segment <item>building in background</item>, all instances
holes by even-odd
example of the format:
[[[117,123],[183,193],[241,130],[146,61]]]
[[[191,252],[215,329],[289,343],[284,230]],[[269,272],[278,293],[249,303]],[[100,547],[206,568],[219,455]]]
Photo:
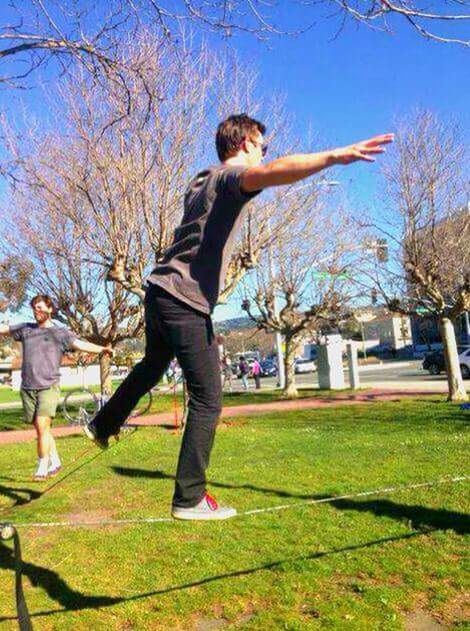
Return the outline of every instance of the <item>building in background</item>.
[[[66,387],[70,388],[77,387],[88,387],[100,384],[100,368],[99,364],[90,364],[85,366],[77,364],[76,360],[65,355],[62,360],[60,370],[60,385],[62,388]],[[21,384],[21,358],[15,357],[11,363],[11,386],[13,391],[19,391]]]
[[[439,323],[437,317],[431,316],[416,316],[412,317],[411,322],[412,338],[414,351],[419,354],[431,350],[438,350],[442,348],[442,341],[439,328]],[[454,323],[457,344],[470,344],[470,315],[467,311],[459,317]]]
[[[383,345],[388,345],[391,350],[399,350],[412,344],[411,324],[409,316],[389,312],[383,309],[377,309],[376,314],[374,319],[364,323],[364,332],[366,340],[378,340],[378,344]]]

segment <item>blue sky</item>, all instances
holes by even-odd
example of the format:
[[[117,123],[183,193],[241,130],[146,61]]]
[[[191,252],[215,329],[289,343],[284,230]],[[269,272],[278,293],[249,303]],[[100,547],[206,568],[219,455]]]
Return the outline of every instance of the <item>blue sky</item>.
[[[260,42],[244,40],[239,47],[243,60],[248,64],[253,63],[259,67],[262,91],[284,92],[287,99],[287,109],[295,115],[299,133],[312,127],[329,146],[349,144],[378,133],[394,131],[394,121],[418,106],[431,109],[445,117],[452,117],[460,122],[465,138],[469,139],[470,117],[470,65],[468,49],[454,45],[439,44],[424,40],[404,24],[397,22],[397,32],[393,36],[351,24],[334,40],[335,23],[326,21],[301,36],[271,40],[269,47]],[[340,181],[343,192],[354,204],[380,212],[380,185],[379,166],[362,163],[336,171],[334,179]],[[216,319],[241,315],[238,299],[234,299],[233,305],[217,307]],[[287,23],[299,25],[298,20],[285,18]],[[311,147],[314,150],[326,147]]]
[[[454,45],[429,42],[420,37],[404,23],[395,21],[396,33],[392,35],[349,24],[334,40],[336,22],[326,20],[298,37],[273,37],[267,45],[246,36],[236,36],[227,43],[236,48],[245,64],[258,69],[260,74],[260,93],[284,92],[287,109],[295,116],[298,133],[311,129],[319,133],[328,146],[347,144],[375,134],[394,130],[394,119],[409,112],[416,106],[429,108],[445,116],[451,116],[460,121],[464,135],[468,140],[470,117],[470,66],[468,49]],[[377,165],[360,164],[336,172],[334,178],[340,180],[344,193],[360,206],[374,207],[380,188]],[[306,13],[285,10],[278,14],[283,24],[294,27],[305,21]],[[238,306],[239,300],[235,299],[232,305],[218,307],[215,314],[216,320],[243,315]],[[0,109],[10,109],[15,99],[10,90],[5,89],[0,92]],[[27,99],[28,106],[36,116],[41,116],[41,105],[32,92]],[[0,19],[5,18],[5,9],[0,7]],[[315,150],[325,147],[311,147]]]

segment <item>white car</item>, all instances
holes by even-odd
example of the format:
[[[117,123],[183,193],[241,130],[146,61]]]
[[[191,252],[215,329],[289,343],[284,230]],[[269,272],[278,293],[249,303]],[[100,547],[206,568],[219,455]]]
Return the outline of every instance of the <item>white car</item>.
[[[470,378],[470,348],[466,348],[468,349],[462,351],[459,355],[459,362],[461,370],[462,378],[466,379]]]
[[[316,371],[316,365],[314,361],[310,359],[296,359],[294,365],[295,369],[295,373],[298,374],[307,373]]]

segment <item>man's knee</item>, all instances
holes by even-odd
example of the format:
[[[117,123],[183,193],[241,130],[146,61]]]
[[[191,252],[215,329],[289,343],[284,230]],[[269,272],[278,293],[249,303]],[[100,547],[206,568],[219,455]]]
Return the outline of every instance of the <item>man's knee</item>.
[[[203,419],[207,419],[215,422],[220,416],[222,409],[222,398],[219,394],[214,392],[215,393],[207,393],[200,395],[190,395],[189,402],[189,411],[197,415]]]
[[[136,366],[134,370],[138,368],[142,371],[148,376],[157,380],[161,378],[165,371],[168,365],[168,363],[162,361],[162,358],[154,355],[146,355]]]
[[[45,433],[45,432],[49,431],[51,423],[51,418],[49,417],[40,416],[36,416],[34,420],[34,424],[38,433],[41,434]]]

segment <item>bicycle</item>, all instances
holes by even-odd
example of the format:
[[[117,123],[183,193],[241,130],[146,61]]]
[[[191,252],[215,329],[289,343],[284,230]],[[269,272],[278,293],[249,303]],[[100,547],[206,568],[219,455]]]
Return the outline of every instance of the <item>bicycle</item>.
[[[82,386],[69,391],[65,397],[62,403],[63,414],[69,424],[82,426],[88,423],[104,405],[107,401],[109,397],[103,394],[97,394],[89,388],[85,386],[85,369],[89,363],[87,359],[83,359],[79,356],[77,360],[77,367],[82,367]],[[127,420],[145,415],[150,410],[153,400],[152,394],[149,390],[140,400],[138,404],[131,412]]]
[[[72,425],[84,425],[88,423],[104,405],[107,401],[109,397],[102,394],[98,395],[88,388],[77,388],[67,393],[62,403],[63,413],[67,421]],[[153,401],[152,392],[148,392],[140,400],[137,406],[131,412],[127,420],[146,415],[150,409]]]

